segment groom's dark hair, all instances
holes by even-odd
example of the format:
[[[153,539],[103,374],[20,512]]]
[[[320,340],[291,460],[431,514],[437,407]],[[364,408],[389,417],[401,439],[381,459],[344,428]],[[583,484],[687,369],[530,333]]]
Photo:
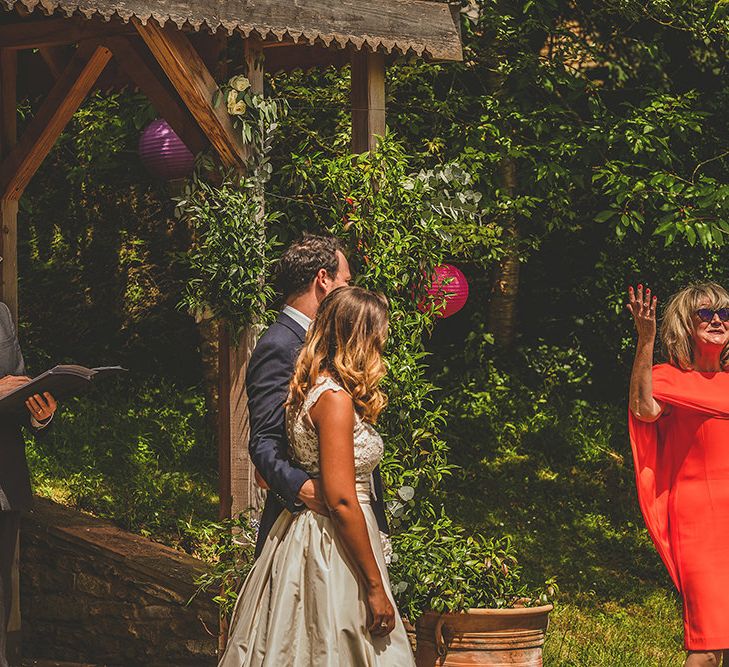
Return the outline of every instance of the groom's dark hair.
[[[337,251],[343,251],[340,241],[335,236],[328,236],[305,234],[302,238],[292,243],[285,251],[279,261],[277,271],[277,281],[284,300],[302,293],[306,291],[322,268],[332,277],[336,277],[339,266]]]

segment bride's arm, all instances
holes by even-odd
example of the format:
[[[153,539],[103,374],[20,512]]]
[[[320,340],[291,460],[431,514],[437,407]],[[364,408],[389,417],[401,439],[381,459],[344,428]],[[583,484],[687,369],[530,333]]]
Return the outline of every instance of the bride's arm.
[[[324,498],[330,510],[330,515],[353,563],[359,572],[366,589],[371,618],[370,632],[374,635],[386,635],[395,628],[395,612],[386,593],[380,571],[372,549],[364,515],[356,495],[353,433],[354,429],[354,408],[350,396],[343,391],[326,391],[308,413],[319,436],[321,485]]]

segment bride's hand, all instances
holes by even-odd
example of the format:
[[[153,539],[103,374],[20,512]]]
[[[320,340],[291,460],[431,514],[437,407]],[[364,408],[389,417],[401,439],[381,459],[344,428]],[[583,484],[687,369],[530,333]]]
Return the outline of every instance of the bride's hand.
[[[629,301],[627,308],[632,314],[639,339],[646,340],[651,340],[655,339],[657,327],[656,322],[656,315],[657,297],[651,295],[650,287],[646,289],[644,295],[643,285],[639,284],[637,288],[637,295],[632,286],[630,286],[628,291]]]
[[[386,636],[394,630],[395,624],[395,611],[391,602],[386,593],[383,585],[380,583],[369,588],[367,595],[367,602],[370,614],[371,622],[369,628],[370,633],[374,636]]]

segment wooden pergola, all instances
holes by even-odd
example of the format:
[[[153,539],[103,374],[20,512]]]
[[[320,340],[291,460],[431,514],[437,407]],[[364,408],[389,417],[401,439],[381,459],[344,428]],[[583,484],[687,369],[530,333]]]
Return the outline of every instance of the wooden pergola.
[[[352,152],[366,152],[385,131],[385,64],[403,54],[443,61],[462,60],[458,9],[446,3],[429,0],[197,0],[3,0],[0,15],[0,251],[0,297],[18,320],[17,218],[19,197],[90,90],[131,86],[145,94],[194,154],[211,145],[224,165],[242,169],[246,150],[223,104],[215,108],[212,101],[220,74],[219,61],[228,39],[237,34],[244,40],[244,59],[254,91],[263,92],[263,62],[268,72],[325,66],[351,65]],[[248,427],[244,378],[246,364],[256,340],[252,331],[234,346],[222,332],[219,363],[220,479],[221,515],[231,516],[257,503],[247,450]],[[17,137],[17,103],[20,98],[46,96],[21,136]],[[19,611],[16,603],[11,626],[19,631]]]

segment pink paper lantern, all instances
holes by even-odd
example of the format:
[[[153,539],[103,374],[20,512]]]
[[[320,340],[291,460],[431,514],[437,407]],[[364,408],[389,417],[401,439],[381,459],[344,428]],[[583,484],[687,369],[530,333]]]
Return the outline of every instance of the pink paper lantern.
[[[450,317],[462,309],[468,299],[469,289],[467,279],[460,269],[450,264],[444,264],[436,267],[431,285],[426,292],[435,298],[436,305],[440,308],[437,316],[441,318]],[[419,306],[420,311],[425,311],[428,307],[423,301]]]
[[[171,180],[188,177],[192,172],[194,164],[194,156],[174,131],[164,119],[158,119],[151,122],[145,129],[140,138],[138,148],[141,160],[152,175],[160,179]]]

